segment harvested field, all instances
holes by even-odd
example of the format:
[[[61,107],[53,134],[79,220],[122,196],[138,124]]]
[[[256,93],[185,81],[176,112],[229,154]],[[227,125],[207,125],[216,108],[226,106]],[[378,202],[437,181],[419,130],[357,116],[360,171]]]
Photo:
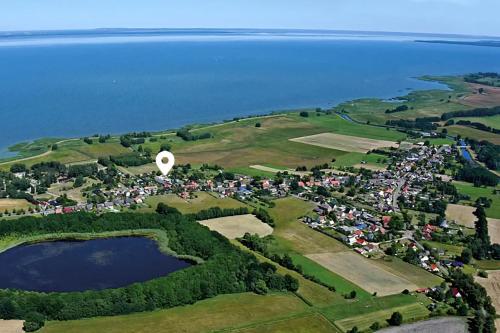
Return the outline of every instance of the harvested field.
[[[500,88],[479,84],[472,83],[468,83],[468,85],[475,93],[467,96],[460,100],[461,103],[468,106],[477,107],[491,107],[495,106],[500,105]],[[479,88],[483,88],[483,94],[478,93]]]
[[[470,228],[474,228],[474,222],[476,218],[473,214],[476,208],[469,206],[454,204],[448,204],[446,211],[446,215],[447,219],[455,221],[456,223]]]
[[[3,212],[2,213],[6,210],[12,211],[10,210],[14,209],[28,209],[30,206],[29,202],[24,199],[0,199],[0,212]]]
[[[5,333],[23,333],[23,321],[21,320],[6,320],[0,319],[0,332]]]
[[[272,173],[276,173],[286,171],[290,174],[295,175],[301,176],[310,175],[311,173],[312,172],[302,171],[296,171],[292,169],[279,169],[271,167],[260,165],[249,165],[250,168],[258,170]]]
[[[388,147],[393,147],[397,148],[399,145],[395,142],[391,141],[371,139],[353,136],[330,133],[323,133],[314,135],[290,139],[290,141],[302,143],[321,147],[350,152],[356,152],[365,153],[373,149]]]
[[[452,204],[448,204],[447,208],[446,213],[447,218],[455,221],[459,224],[469,228],[474,228],[474,223],[477,219],[473,213],[475,211],[474,207]],[[488,226],[490,238],[492,243],[500,243],[500,219],[487,218],[488,222]]]
[[[363,168],[368,170],[375,171],[386,171],[387,169],[385,166],[369,164],[356,164],[352,167],[359,169]]]
[[[245,204],[232,198],[227,197],[225,198],[220,198],[207,192],[194,192],[195,197],[191,199],[184,199],[174,194],[161,195],[148,197],[145,202],[151,207],[147,208],[141,208],[142,211],[152,212],[156,209],[157,205],[161,202],[178,209],[181,213],[185,214],[196,213],[202,210],[212,207],[220,207],[220,209],[245,207]]]
[[[379,332],[384,333],[467,333],[468,331],[466,320],[464,318],[456,317],[443,317],[419,322],[411,324],[404,325],[399,327],[393,327],[380,330]]]
[[[198,222],[206,226],[211,230],[215,230],[229,239],[234,239],[242,236],[246,233],[257,234],[262,237],[269,235],[273,232],[273,228],[262,222],[254,216],[250,214],[245,215],[231,216],[200,221]]]
[[[418,289],[417,285],[401,277],[387,271],[377,265],[372,263],[367,259],[351,251],[346,252],[311,254],[306,256],[335,273],[350,281],[371,293],[377,292],[377,296],[382,296],[400,293],[403,289],[413,290]]]
[[[493,305],[497,311],[497,313],[500,312],[500,271],[488,271],[488,278],[484,278],[477,276],[474,277],[476,282],[482,285],[486,290],[489,296],[491,297]],[[497,325],[497,329],[499,328]]]
[[[498,219],[488,218],[488,229],[491,242],[492,243],[500,243],[500,219]]]

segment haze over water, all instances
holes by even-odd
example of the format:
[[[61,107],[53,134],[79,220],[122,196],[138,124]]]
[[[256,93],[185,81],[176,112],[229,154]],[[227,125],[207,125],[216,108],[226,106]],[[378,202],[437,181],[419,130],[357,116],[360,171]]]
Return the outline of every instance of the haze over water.
[[[448,75],[482,71],[500,71],[500,48],[439,44],[418,43],[407,40],[374,40],[370,38],[261,38],[165,39],[133,41],[133,36],[127,40],[95,38],[94,42],[82,40],[78,43],[60,43],[35,38],[27,43],[9,43],[0,37],[0,113],[1,117],[0,149],[18,142],[44,137],[70,137],[132,131],[170,129],[193,123],[204,123],[278,110],[308,107],[328,107],[343,101],[364,97],[387,98],[406,94],[409,89],[429,89],[443,86],[433,83],[419,81],[413,78],[423,75]]]

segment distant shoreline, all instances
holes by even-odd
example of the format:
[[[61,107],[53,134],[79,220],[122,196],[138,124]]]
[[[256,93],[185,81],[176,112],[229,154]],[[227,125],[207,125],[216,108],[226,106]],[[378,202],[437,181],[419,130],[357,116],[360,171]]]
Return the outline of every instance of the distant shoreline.
[[[198,41],[202,42],[217,41],[246,41],[313,40],[367,40],[419,42],[438,42],[474,43],[483,40],[500,42],[500,36],[485,36],[450,34],[403,32],[332,30],[284,29],[230,29],[178,28],[152,29],[116,28],[110,29],[64,30],[18,31],[0,31],[0,47],[11,46],[86,44],[143,42],[165,42]],[[419,38],[426,38],[426,40],[419,40]]]

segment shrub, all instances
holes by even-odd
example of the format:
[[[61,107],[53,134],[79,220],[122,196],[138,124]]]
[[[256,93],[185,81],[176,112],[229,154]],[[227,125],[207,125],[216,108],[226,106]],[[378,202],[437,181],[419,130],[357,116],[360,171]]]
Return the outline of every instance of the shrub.
[[[387,320],[390,325],[393,326],[399,326],[401,325],[403,321],[403,317],[401,313],[399,312],[395,312],[391,315],[390,319]]]

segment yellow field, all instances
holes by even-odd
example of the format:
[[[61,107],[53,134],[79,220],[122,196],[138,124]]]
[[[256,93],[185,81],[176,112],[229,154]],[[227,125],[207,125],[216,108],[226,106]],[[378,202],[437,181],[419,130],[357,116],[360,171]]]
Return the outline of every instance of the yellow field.
[[[11,210],[15,209],[17,210],[22,209],[26,210],[31,206],[29,202],[24,199],[0,199],[0,212],[2,213],[6,210],[13,211]]]
[[[253,215],[249,214],[246,215],[230,216],[200,221],[198,222],[206,226],[210,229],[218,232],[227,238],[232,239],[243,237],[245,233],[257,234],[261,237],[269,235],[273,232],[273,228],[261,221]]]
[[[195,213],[211,207],[230,208],[235,208],[244,207],[245,204],[231,198],[219,198],[214,195],[216,194],[210,194],[206,192],[195,192],[195,198],[185,200],[174,194],[170,194],[150,197],[146,199],[146,203],[151,207],[143,210],[150,211],[155,210],[158,203],[162,202],[168,205],[176,208],[184,214]]]
[[[23,327],[23,321],[21,320],[4,320],[0,319],[0,332],[3,333],[22,333],[24,332]]]
[[[446,215],[447,219],[455,221],[458,224],[465,226],[469,228],[474,228],[474,222],[477,218],[472,214],[475,210],[474,207],[455,204],[448,204],[446,211]]]
[[[475,208],[470,206],[459,205],[453,204],[448,204],[447,208],[446,213],[447,218],[455,221],[459,224],[469,228],[475,228],[474,224],[477,219],[474,214]],[[487,218],[488,222],[488,226],[490,238],[492,243],[500,243],[500,219]]]
[[[500,243],[500,219],[498,219],[488,218],[488,228],[490,239],[492,244],[496,243]]]
[[[297,142],[320,147],[345,151],[350,152],[356,152],[365,153],[373,149],[389,147],[396,147],[400,146],[395,142],[391,141],[371,139],[359,137],[338,134],[330,133],[323,133],[314,135],[301,137],[290,139],[290,141]]]
[[[486,290],[489,296],[491,297],[493,305],[497,311],[497,313],[500,312],[500,271],[488,271],[488,278],[484,278],[477,276],[474,277],[476,282],[482,285]]]
[[[337,274],[368,291],[372,293],[376,292],[378,296],[383,296],[400,293],[405,289],[412,290],[418,289],[417,285],[401,277],[391,273],[374,264],[369,260],[351,251],[336,253],[324,253],[307,255],[307,257],[333,272]]]

